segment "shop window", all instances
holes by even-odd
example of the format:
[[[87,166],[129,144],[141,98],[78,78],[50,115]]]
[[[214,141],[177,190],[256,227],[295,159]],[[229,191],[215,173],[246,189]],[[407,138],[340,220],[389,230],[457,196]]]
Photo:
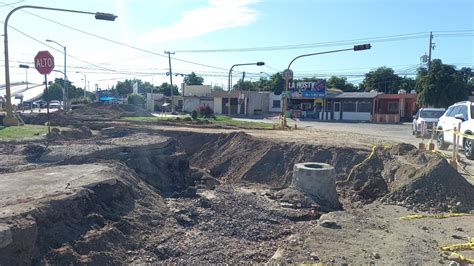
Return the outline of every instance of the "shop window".
[[[322,103],[315,103],[314,110],[316,112],[321,112],[322,110]]]
[[[398,113],[399,109],[399,103],[397,102],[389,102],[388,105],[388,112],[391,113]]]
[[[343,102],[343,112],[356,112],[356,103],[354,102]]]
[[[371,112],[371,108],[372,108],[371,102],[358,102],[357,107],[357,112]]]
[[[330,102],[328,102],[326,106],[326,110],[324,110],[328,112],[332,111],[332,103]]]
[[[302,103],[301,106],[301,110],[306,111],[306,110],[310,110],[311,108],[311,104],[309,103]]]

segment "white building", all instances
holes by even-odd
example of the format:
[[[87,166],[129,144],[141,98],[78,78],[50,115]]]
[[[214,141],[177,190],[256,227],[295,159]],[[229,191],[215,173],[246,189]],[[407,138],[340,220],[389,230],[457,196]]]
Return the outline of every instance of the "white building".
[[[201,105],[207,105],[214,109],[214,100],[212,96],[212,85],[184,85],[183,90],[183,111],[187,112],[191,112],[196,109]]]

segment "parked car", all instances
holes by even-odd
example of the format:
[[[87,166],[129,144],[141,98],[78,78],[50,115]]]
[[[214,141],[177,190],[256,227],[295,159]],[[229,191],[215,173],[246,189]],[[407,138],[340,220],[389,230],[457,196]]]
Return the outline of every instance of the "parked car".
[[[422,132],[422,125],[424,125],[425,130],[425,134],[427,134],[434,128],[436,128],[436,124],[438,123],[440,117],[444,114],[445,110],[444,108],[422,108],[418,110],[418,112],[413,117],[412,130],[412,134],[416,136],[420,135]]]
[[[52,109],[60,109],[61,107],[61,102],[57,100],[51,100],[49,104],[49,108]]]
[[[474,131],[474,103],[469,101],[465,101],[456,103],[449,107],[445,113],[441,116],[437,125],[437,145],[439,149],[444,150],[448,148],[454,142],[453,131],[454,128],[460,127],[460,132],[464,135],[459,138],[457,143],[463,147],[465,156],[469,159],[474,159],[474,152],[473,148],[474,140],[470,139],[468,135],[473,135]]]
[[[46,102],[44,101],[40,100],[38,101],[34,101],[33,104],[33,108],[45,108]]]

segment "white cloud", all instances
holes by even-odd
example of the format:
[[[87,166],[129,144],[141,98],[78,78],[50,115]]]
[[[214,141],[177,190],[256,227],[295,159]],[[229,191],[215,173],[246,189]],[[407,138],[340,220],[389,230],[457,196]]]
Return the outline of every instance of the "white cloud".
[[[143,43],[161,43],[173,40],[177,40],[188,39],[206,34],[223,29],[248,25],[257,20],[258,12],[249,6],[257,1],[255,0],[210,0],[208,6],[184,12],[179,21],[169,26],[158,28],[139,37],[139,41]]]

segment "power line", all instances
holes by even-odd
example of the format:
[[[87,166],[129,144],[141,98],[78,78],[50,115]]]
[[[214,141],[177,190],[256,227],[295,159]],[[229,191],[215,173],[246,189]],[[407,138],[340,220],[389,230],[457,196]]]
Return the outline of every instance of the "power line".
[[[79,29],[70,26],[50,19],[33,13],[25,10],[22,10],[22,11],[31,15],[42,19],[53,23],[67,28],[81,33],[101,39],[115,44],[123,46],[143,52],[151,54],[162,57],[167,58],[167,56],[148,50],[117,41],[111,39]],[[224,68],[218,67],[199,63],[174,57],[171,59],[176,60],[182,62],[201,66],[211,68],[223,70],[227,70]]]
[[[367,38],[353,39],[347,40],[326,42],[301,44],[283,45],[275,46],[253,47],[238,48],[216,49],[188,50],[178,50],[175,52],[186,53],[205,53],[228,52],[237,52],[260,51],[287,50],[296,49],[302,49],[319,47],[342,46],[340,45],[354,44],[360,42],[381,42],[394,41],[425,38],[428,33],[426,32],[417,32],[419,33],[414,33],[395,35],[377,37]]]
[[[48,47],[54,50],[62,53],[63,51],[58,49],[53,46],[47,44],[41,41],[30,35],[29,35],[22,31],[10,25],[7,26],[9,27],[21,34],[31,39]],[[115,71],[115,70],[107,68],[105,68],[99,65],[83,60],[70,54],[67,54],[67,56],[74,59],[90,65],[92,65],[105,70],[111,71]],[[5,22],[1,22],[2,24]]]

